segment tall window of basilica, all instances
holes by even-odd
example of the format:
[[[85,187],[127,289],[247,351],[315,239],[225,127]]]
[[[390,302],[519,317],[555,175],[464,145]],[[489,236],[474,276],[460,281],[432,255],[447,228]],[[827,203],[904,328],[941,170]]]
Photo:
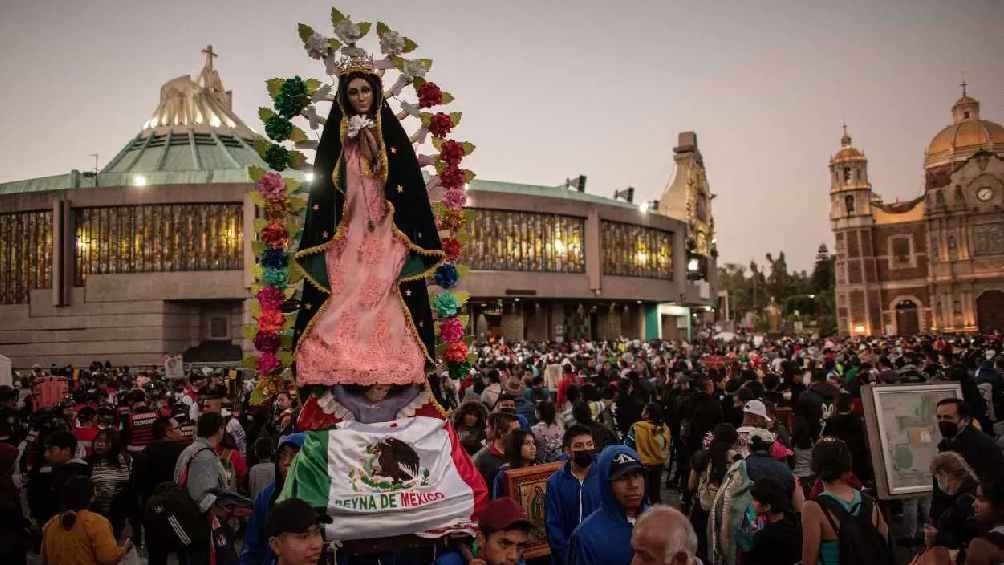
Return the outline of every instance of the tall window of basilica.
[[[647,227],[604,220],[601,224],[601,242],[603,261],[603,274],[608,275],[653,278],[672,280],[672,233]]]
[[[12,304],[27,303],[29,299],[29,292],[34,289],[51,288],[52,264],[52,213],[47,210],[4,214],[0,214],[0,304]]]
[[[473,218],[466,227],[469,242],[463,260],[471,269],[576,273],[585,272],[584,238],[585,222],[583,218],[531,212],[482,209],[475,209]]]
[[[82,286],[89,274],[139,273],[146,272],[223,270],[239,270],[243,268],[243,208],[241,203],[197,203],[85,208],[77,209],[74,252],[76,285]]]

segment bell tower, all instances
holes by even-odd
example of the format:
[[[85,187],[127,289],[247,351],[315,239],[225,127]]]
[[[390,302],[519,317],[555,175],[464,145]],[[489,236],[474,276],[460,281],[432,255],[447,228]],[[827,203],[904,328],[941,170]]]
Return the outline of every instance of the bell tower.
[[[869,287],[875,282],[876,270],[873,241],[872,187],[868,178],[867,160],[864,154],[852,145],[852,140],[844,124],[840,150],[830,159],[831,202],[830,221],[835,240],[834,263],[838,329],[842,335],[868,335],[881,332],[881,308],[877,294]]]
[[[864,154],[852,145],[852,139],[847,132],[847,126],[844,124],[841,142],[841,149],[831,158],[829,167],[831,172],[831,211],[830,216],[834,229],[845,225],[858,223],[854,219],[870,218],[872,193],[867,168],[867,160]]]

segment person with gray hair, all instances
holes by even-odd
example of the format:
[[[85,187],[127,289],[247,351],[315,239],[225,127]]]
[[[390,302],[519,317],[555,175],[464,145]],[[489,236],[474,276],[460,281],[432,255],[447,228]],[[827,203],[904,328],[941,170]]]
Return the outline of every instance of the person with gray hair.
[[[632,532],[631,545],[634,554],[630,565],[701,565],[700,559],[696,556],[697,548],[697,536],[687,517],[672,507],[664,505],[654,505],[640,516]]]

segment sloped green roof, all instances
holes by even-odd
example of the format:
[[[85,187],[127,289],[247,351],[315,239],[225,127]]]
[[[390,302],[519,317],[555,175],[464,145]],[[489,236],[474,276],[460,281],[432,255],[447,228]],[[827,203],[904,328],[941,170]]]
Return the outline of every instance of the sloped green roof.
[[[251,165],[266,166],[253,147],[253,133],[249,130],[223,130],[202,126],[198,127],[184,127],[145,129],[126,145],[103,169],[101,173],[124,173],[145,174],[157,172],[180,172],[243,169]]]

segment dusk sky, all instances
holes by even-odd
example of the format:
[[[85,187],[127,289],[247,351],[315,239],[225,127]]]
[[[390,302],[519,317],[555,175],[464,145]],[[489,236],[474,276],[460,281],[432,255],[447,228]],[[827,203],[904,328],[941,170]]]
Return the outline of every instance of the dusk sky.
[[[483,179],[554,185],[580,173],[588,175],[588,192],[608,196],[618,189],[634,185],[638,202],[656,199],[673,176],[672,150],[678,131],[696,130],[713,192],[720,262],[763,260],[764,253],[785,250],[791,267],[809,270],[819,243],[830,245],[828,158],[837,150],[844,120],[856,146],[867,154],[873,187],[888,201],[922,195],[924,149],[933,136],[951,121],[950,107],[959,96],[963,72],[984,118],[1004,123],[1004,5],[1001,0],[789,2],[565,1],[439,1],[341,0],[335,5],[358,21],[382,21],[420,43],[413,55],[435,59],[430,78],[457,97],[449,109],[465,113],[455,136],[479,146],[467,163]],[[296,33],[296,22],[306,22],[330,36],[329,1],[233,0],[155,2],[146,0],[92,1],[0,0],[0,182],[91,169],[96,152],[103,167],[139,130],[157,105],[161,83],[183,74],[197,75],[207,43],[221,56],[215,61],[226,87],[234,92],[235,112],[258,131],[257,107],[268,104],[264,79],[295,74],[323,78],[323,65],[306,57]]]

